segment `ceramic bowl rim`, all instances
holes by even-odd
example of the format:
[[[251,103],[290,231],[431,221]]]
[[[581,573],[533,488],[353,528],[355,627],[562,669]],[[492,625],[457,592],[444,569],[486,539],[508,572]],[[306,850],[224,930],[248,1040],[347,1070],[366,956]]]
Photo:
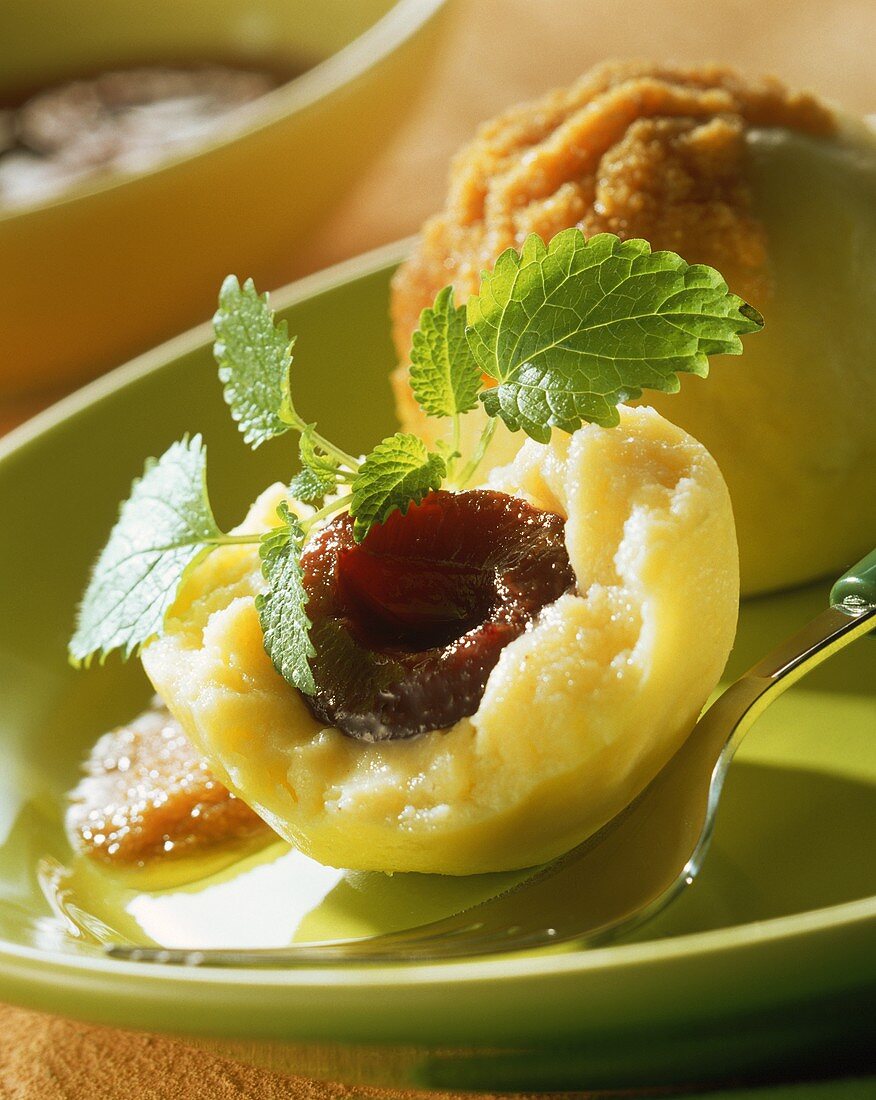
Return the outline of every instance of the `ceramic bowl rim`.
[[[60,194],[36,203],[20,207],[0,208],[0,227],[7,222],[38,217],[48,210],[62,207],[160,175],[184,164],[192,163],[299,112],[331,95],[378,66],[429,22],[449,0],[395,0],[391,7],[362,33],[306,71],[266,93],[240,109],[240,122],[226,134],[220,132],[198,144],[190,153],[169,154],[154,165],[137,171],[111,172],[72,185]]]

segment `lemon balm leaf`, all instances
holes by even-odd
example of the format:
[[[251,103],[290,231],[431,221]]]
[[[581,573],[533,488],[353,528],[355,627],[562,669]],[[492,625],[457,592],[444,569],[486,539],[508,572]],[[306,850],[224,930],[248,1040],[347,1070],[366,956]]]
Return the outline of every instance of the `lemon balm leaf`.
[[[293,499],[306,504],[316,504],[320,502],[337,487],[337,479],[326,477],[309,467],[305,467],[291,479],[289,486],[289,494]]]
[[[316,653],[309,636],[311,624],[306,612],[307,597],[303,584],[303,575],[300,561],[305,532],[284,501],[277,510],[282,525],[263,536],[259,548],[263,575],[268,584],[268,592],[256,597],[256,606],[263,632],[265,648],[277,671],[290,683],[306,694],[313,694],[316,689],[309,661]]]
[[[250,278],[241,287],[236,277],[229,274],[220,289],[219,308],[213,318],[215,335],[214,354],[219,366],[219,377],[224,386],[223,395],[246,441],[255,449],[264,442],[291,429],[302,433],[301,448],[303,466],[323,472],[343,466],[351,473],[358,468],[359,462],[319,434],[314,424],[307,424],[295,410],[291,389],[292,350],[296,339],[289,337],[286,322],[277,320],[270,307],[268,294],[259,295]]]
[[[468,412],[477,407],[477,396],[482,384],[482,373],[466,338],[466,307],[454,305],[453,288],[449,286],[439,292],[432,307],[422,310],[418,328],[412,336],[410,381],[415,398],[423,411],[433,417],[447,417]]]
[[[147,461],[143,475],[133,483],[130,496],[120,508],[119,517],[95,565],[79,610],[76,629],[68,648],[72,663],[87,665],[95,655],[101,659],[117,648],[126,657],[160,632],[187,571],[222,536],[213,515],[206,488],[206,450],[199,435],[174,443],[160,458]]]
[[[585,420],[609,427],[618,424],[617,404],[640,397],[644,389],[677,392],[681,372],[706,376],[710,354],[741,354],[741,336],[759,331],[764,323],[758,311],[730,292],[718,271],[703,265],[690,265],[673,252],[653,252],[644,240],[623,241],[608,233],[587,240],[577,228],[556,235],[547,246],[536,234],[528,237],[520,254],[507,249],[483,278],[480,292],[468,300],[468,341],[481,370],[498,384],[479,395],[489,414],[545,443],[554,427],[571,433]]]
[[[315,423],[306,426],[300,437],[299,444],[299,453],[302,469],[292,480],[289,487],[290,495],[301,503],[314,504],[320,502],[327,495],[336,490],[343,477],[338,459],[329,453],[321,446],[315,430]]]
[[[236,276],[229,275],[222,284],[219,297],[219,307],[213,318],[215,337],[214,350],[225,400],[246,442],[254,448],[294,427],[303,428],[291,400],[290,377],[294,339],[290,339],[285,321],[276,321],[266,293],[260,296],[250,278],[241,287]]]
[[[719,272],[667,252],[652,252],[648,243],[602,234],[587,241],[579,230],[566,230],[546,245],[535,235],[527,239],[521,253],[505,251],[464,310],[455,305],[451,288],[443,289],[431,310],[424,311],[412,350],[412,376],[418,401],[430,416],[456,418],[454,442],[435,453],[414,435],[399,433],[382,440],[364,460],[339,448],[296,414],[291,395],[292,344],[285,323],[275,321],[266,296],[230,275],[223,285],[215,318],[215,352],[226,401],[245,439],[254,447],[292,428],[299,432],[302,470],[291,482],[292,493],[306,504],[331,499],[303,524],[283,505],[280,527],[264,536],[222,534],[215,522],[206,489],[206,453],[199,435],[176,442],[135,481],[86,588],[69,648],[71,661],[82,664],[118,649],[126,656],[160,633],[188,570],[216,545],[259,542],[267,590],[257,601],[268,653],[283,676],[302,691],[313,691],[309,660],[313,653],[300,560],[306,531],[349,505],[357,542],[396,510],[403,512],[440,487],[458,453],[459,417],[481,401],[492,418],[458,483],[469,482],[493,435],[497,418],[545,443],[556,428],[572,433],[584,420],[611,427],[618,422],[617,404],[640,397],[645,389],[676,391],[681,373],[707,374],[710,354],[740,354],[742,336],[763,326],[759,313],[729,291]],[[496,383],[482,392],[484,374]],[[349,485],[349,495],[335,496],[342,485]]]
[[[424,443],[413,434],[397,433],[380,442],[366,458],[352,484],[352,498],[350,513],[354,520],[354,539],[361,541],[373,525],[381,523],[395,510],[405,513],[411,503],[419,503],[428,492],[439,489],[446,472],[446,463],[440,455],[428,451]]]
[[[339,475],[340,463],[336,456],[327,452],[321,439],[316,432],[316,424],[308,424],[302,431],[299,442],[299,453],[302,466],[326,478],[335,478]]]

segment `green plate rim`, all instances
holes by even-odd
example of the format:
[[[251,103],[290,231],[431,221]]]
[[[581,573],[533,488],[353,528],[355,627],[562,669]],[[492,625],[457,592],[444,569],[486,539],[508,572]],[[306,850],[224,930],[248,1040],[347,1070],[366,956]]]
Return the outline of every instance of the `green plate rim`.
[[[0,940],[0,965],[23,971],[19,976],[43,982],[48,970],[57,976],[89,974],[104,994],[112,995],[114,985],[121,979],[202,984],[206,987],[250,985],[265,988],[297,988],[339,986],[395,988],[441,986],[453,983],[530,979],[541,976],[584,974],[605,968],[627,968],[685,957],[703,957],[825,932],[857,927],[876,919],[876,896],[794,914],[653,941],[543,954],[507,956],[463,962],[353,965],[345,964],[317,968],[206,968],[130,962],[16,945]],[[69,395],[0,439],[0,462],[25,449],[57,425],[132,382],[166,366],[168,362],[212,340],[211,322],[206,322],[128,362]],[[401,239],[335,265],[271,292],[273,307],[283,309],[342,284],[398,264],[410,252],[414,238]]]

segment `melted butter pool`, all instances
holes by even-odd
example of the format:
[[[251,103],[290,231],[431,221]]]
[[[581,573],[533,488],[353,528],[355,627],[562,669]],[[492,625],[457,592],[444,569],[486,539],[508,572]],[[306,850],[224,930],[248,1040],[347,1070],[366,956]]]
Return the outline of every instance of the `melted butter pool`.
[[[527,876],[525,872],[457,879],[425,875],[390,875],[345,871],[321,865],[279,841],[261,851],[209,875],[200,876],[196,861],[189,864],[193,882],[160,889],[145,889],[129,876],[117,876],[78,856],[68,867],[51,858],[40,861],[39,876],[42,890],[55,916],[73,937],[98,943],[123,942],[195,949],[226,947],[276,947],[298,942],[364,937],[381,931],[414,926],[454,912],[499,893]]]
[[[291,943],[360,937],[410,927],[447,915],[500,893],[528,876],[526,872],[457,878],[427,875],[348,872],[323,866],[278,842],[223,869],[199,876],[197,864],[189,865],[193,881],[157,889],[106,872],[81,858],[66,866],[57,860],[41,860],[39,882],[57,922],[63,925],[69,941],[82,945],[118,942],[194,949],[220,947],[278,947]],[[637,940],[663,938],[781,916],[876,894],[876,868],[870,856],[876,843],[873,785],[848,775],[740,761],[731,770],[713,845],[701,876],[672,907],[631,936]],[[525,913],[526,893],[520,895],[521,916]],[[569,897],[557,897],[558,906],[568,906]]]

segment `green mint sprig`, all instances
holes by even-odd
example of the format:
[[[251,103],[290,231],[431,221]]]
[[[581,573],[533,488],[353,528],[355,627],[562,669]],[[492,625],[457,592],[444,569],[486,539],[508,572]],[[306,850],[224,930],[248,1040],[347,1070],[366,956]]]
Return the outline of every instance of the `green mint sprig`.
[[[360,542],[375,524],[383,523],[393,511],[399,510],[404,514],[410,504],[418,504],[430,491],[439,489],[447,473],[445,459],[437,453],[430,453],[419,437],[404,433],[397,433],[377,445],[363,463],[353,484],[350,512],[354,519],[353,538]]]
[[[213,318],[215,336],[214,350],[225,400],[246,442],[254,449],[266,441],[294,429],[302,434],[302,463],[318,472],[322,469],[322,457],[332,461],[337,470],[352,474],[358,470],[359,463],[357,459],[336,447],[317,432],[314,425],[306,423],[296,411],[292,396],[292,350],[295,340],[289,337],[286,322],[275,318],[267,294],[259,295],[250,278],[241,287],[237,278],[229,274],[220,289],[219,308]]]
[[[214,353],[225,400],[247,443],[255,448],[295,426],[297,418],[291,398],[291,378],[293,338],[289,339],[286,321],[274,322],[267,295],[258,295],[251,278],[241,287],[235,275],[229,275],[224,281],[219,294],[219,307],[213,318],[215,338]]]
[[[673,252],[651,252],[648,242],[600,234],[587,241],[579,230],[562,231],[547,245],[534,234],[527,239],[521,253],[505,250],[468,305],[468,335],[471,349],[483,372],[497,383],[479,396],[490,416],[499,416],[512,431],[521,429],[540,442],[547,442],[554,427],[570,433],[587,421],[609,427],[618,424],[617,404],[639,398],[645,389],[676,393],[680,387],[678,373],[708,374],[708,355],[742,353],[740,335],[757,331],[764,325],[759,313],[732,293],[717,271],[703,265],[689,265]]]
[[[449,286],[439,292],[433,306],[422,311],[418,328],[412,336],[410,380],[422,409],[431,417],[451,417],[466,413],[477,407],[478,394],[482,386],[481,370],[470,347],[466,334],[466,307],[454,305],[453,288]]]
[[[263,575],[269,586],[267,593],[259,595],[255,602],[264,635],[265,649],[284,678],[305,694],[311,694],[316,690],[308,659],[316,655],[309,634],[312,624],[306,613],[307,596],[304,588],[301,555],[305,538],[305,530],[284,501],[277,510],[282,525],[262,537],[259,548]]]
[[[206,450],[199,435],[174,443],[160,459],[147,461],[143,475],[133,483],[131,495],[121,507],[117,522],[95,565],[80,607],[76,630],[69,644],[71,661],[86,664],[96,655],[102,659],[114,649],[121,649],[125,657],[160,630],[185,574],[209,549],[223,539],[212,512],[206,489]]]
[[[455,306],[452,286],[439,291],[433,306],[422,311],[417,329],[412,336],[410,383],[418,403],[427,416],[438,418],[453,417],[453,441],[447,448],[447,472],[452,474],[456,460],[460,458],[460,434],[461,416],[475,409],[483,382],[481,370],[469,344],[466,332],[466,306]]]
[[[344,482],[346,475],[338,459],[333,455],[326,452],[316,441],[316,433],[315,424],[309,424],[301,434],[299,442],[299,454],[301,470],[291,481],[289,487],[290,494],[294,499],[307,504],[319,503],[327,496],[337,491],[340,485]]]
[[[741,336],[758,331],[764,323],[758,312],[730,292],[721,276],[709,267],[688,264],[672,252],[652,252],[645,241],[625,241],[604,233],[587,241],[578,230],[566,230],[547,245],[532,235],[519,254],[507,249],[465,306],[456,306],[449,286],[423,312],[411,346],[411,388],[426,415],[453,420],[452,440],[431,451],[417,437],[399,432],[379,442],[368,455],[358,459],[327,439],[299,415],[293,402],[293,344],[284,321],[276,321],[266,296],[230,275],[223,284],[214,321],[216,356],[225,399],[245,441],[254,448],[288,431],[298,431],[301,471],[290,480],[289,497],[313,509],[302,520],[284,502],[278,511],[279,525],[262,535],[225,535],[216,525],[206,492],[206,453],[199,435],[174,444],[136,480],[85,591],[69,651],[78,665],[119,648],[125,657],[160,633],[189,569],[219,546],[257,544],[267,590],[256,601],[268,655],[285,679],[307,695],[316,690],[309,662],[314,652],[301,559],[308,536],[318,523],[349,510],[357,542],[396,510],[402,513],[447,481],[460,488],[472,481],[499,421],[544,443],[555,429],[573,432],[585,421],[610,427],[618,423],[617,404],[640,397],[644,389],[678,391],[680,373],[707,374],[709,354],[740,354]],[[464,466],[459,444],[461,419],[481,402],[489,418]]]

